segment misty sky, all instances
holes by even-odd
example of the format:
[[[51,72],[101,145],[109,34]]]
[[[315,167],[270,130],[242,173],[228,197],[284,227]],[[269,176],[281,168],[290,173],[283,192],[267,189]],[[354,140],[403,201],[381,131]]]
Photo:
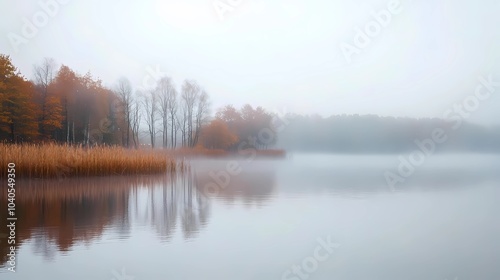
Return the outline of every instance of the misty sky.
[[[214,0],[145,0],[141,1],[123,0],[68,0],[32,38],[14,48],[9,38],[14,32],[22,37],[23,17],[32,21],[34,15],[43,11],[37,0],[8,1],[2,0],[0,4],[0,53],[9,54],[24,75],[32,79],[32,64],[41,62],[44,57],[51,57],[82,74],[90,71],[111,88],[122,75],[128,77],[136,87],[141,86],[148,68],[158,68],[173,78],[178,87],[185,78],[197,80],[210,94],[214,109],[228,103],[238,106],[246,103],[261,105],[267,109],[308,114],[318,113],[325,116],[336,114],[371,114],[418,117],[441,117],[445,111],[474,93],[480,75],[500,81],[500,31],[500,2],[496,0],[471,1],[463,0],[446,0],[400,1],[400,13],[392,15],[391,21],[357,54],[352,55],[350,64],[339,46],[344,43],[353,45],[357,27],[364,29],[374,17],[370,13],[385,10],[391,1],[367,0],[316,0],[312,1],[284,0],[244,0],[221,19],[213,5]],[[496,93],[480,103],[470,120],[489,124],[500,123],[500,86]]]

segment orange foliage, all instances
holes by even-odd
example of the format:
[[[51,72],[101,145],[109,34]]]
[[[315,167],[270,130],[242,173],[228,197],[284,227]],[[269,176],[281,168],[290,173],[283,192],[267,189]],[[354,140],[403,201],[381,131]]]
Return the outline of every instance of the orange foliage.
[[[233,133],[229,129],[226,123],[219,119],[215,119],[207,126],[203,128],[201,136],[200,143],[205,147],[211,149],[226,149],[238,142],[238,137]]]
[[[34,88],[33,84],[20,75],[17,70],[12,64],[10,57],[5,55],[0,55],[0,134],[11,141],[30,141],[37,136],[37,124],[36,120],[37,108],[34,102]]]

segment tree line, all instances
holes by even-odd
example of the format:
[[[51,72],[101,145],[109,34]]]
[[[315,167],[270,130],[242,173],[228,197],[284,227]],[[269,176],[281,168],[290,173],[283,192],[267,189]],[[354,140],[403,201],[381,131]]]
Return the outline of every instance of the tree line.
[[[414,151],[417,147],[415,141],[430,138],[434,129],[439,128],[445,131],[448,139],[445,143],[439,146],[437,150],[453,152],[460,151],[487,152],[500,152],[500,127],[486,127],[464,121],[460,128],[454,129],[455,122],[436,118],[423,118],[419,119],[399,117],[383,117],[375,115],[338,115],[325,118],[317,115],[292,115],[286,116],[290,123],[285,130],[278,134],[278,146],[287,150],[310,152],[355,153],[402,153]]]
[[[119,145],[138,148],[141,143],[142,136],[146,135],[150,146],[168,148],[201,146],[213,149],[231,149],[261,130],[271,126],[272,115],[260,107],[254,108],[250,105],[245,105],[239,110],[230,105],[220,109],[212,117],[209,94],[195,81],[186,78],[178,90],[172,79],[167,76],[159,78],[151,88],[134,90],[130,81],[126,78],[119,79],[113,88],[106,88],[100,79],[94,78],[90,72],[84,75],[80,75],[66,65],[57,66],[53,59],[47,58],[33,67],[33,78],[29,80],[21,74],[13,64],[9,56],[0,54],[0,140],[14,143],[29,142],[44,142],[49,141],[64,144],[92,146],[93,145]],[[255,146],[263,148],[276,141],[255,141]]]

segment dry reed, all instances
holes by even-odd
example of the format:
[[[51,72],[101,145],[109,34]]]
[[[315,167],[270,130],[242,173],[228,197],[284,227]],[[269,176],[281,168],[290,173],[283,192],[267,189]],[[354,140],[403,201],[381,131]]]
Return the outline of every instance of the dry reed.
[[[27,144],[17,145],[0,143],[0,177],[6,177],[9,162],[16,164],[16,178],[53,178],[85,176],[129,175],[136,174],[146,174],[182,171],[187,168],[184,162],[177,163],[175,159],[160,151],[130,150],[119,147],[100,147],[86,148],[79,146],[74,146],[50,144],[37,145]]]

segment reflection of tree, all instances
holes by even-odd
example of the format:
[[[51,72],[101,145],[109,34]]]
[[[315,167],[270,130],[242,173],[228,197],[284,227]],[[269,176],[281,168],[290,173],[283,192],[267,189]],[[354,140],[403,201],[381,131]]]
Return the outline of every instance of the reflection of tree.
[[[33,249],[36,254],[40,254],[49,259],[53,258],[56,251],[69,251],[76,242],[88,242],[101,236],[107,225],[114,223],[120,231],[126,231],[127,223],[127,211],[129,196],[129,187],[137,184],[139,180],[128,178],[104,178],[92,179],[45,180],[19,181],[16,190],[16,216],[18,220],[16,224],[16,244],[18,248],[23,243],[28,240],[33,241]],[[0,249],[2,253],[8,250],[7,242],[1,242]],[[0,201],[6,201],[5,192],[0,195]]]
[[[146,197],[140,194],[133,198],[133,201],[139,201],[134,204],[135,209],[131,211],[141,224],[151,224],[162,241],[169,241],[172,237],[177,225],[179,219],[183,236],[187,239],[195,237],[202,227],[207,224],[209,212],[209,206],[199,192],[195,185],[194,174],[187,172],[181,175],[172,177],[161,184],[158,184],[148,190]],[[144,203],[139,203],[144,200]]]
[[[57,245],[52,241],[48,239],[47,235],[43,234],[43,230],[38,229],[34,229],[32,233],[33,247],[34,253],[43,255],[46,259],[51,260],[53,260],[58,250]]]
[[[260,204],[269,199],[274,191],[275,179],[275,173],[270,170],[265,171],[261,170],[258,171],[254,170],[245,170],[247,171],[234,176],[230,176],[227,185],[218,185],[214,178],[210,177],[208,171],[198,172],[196,176],[197,186],[200,192],[206,191],[205,186],[212,184],[216,184],[218,187],[216,192],[216,196],[228,202],[232,202],[240,198],[246,205],[255,204]]]
[[[157,222],[152,222],[157,228],[164,229],[159,232],[160,236],[166,236],[170,237],[172,232],[175,228],[177,221],[177,205],[176,201],[177,191],[176,185],[177,187],[174,176],[170,178],[169,186],[165,184],[163,187],[162,200],[163,212],[165,216],[165,219],[160,220]],[[162,227],[160,227],[162,220],[164,223]]]
[[[208,214],[209,207],[204,198],[198,191],[196,187],[196,181],[194,178],[194,174],[190,173],[188,176],[184,176],[182,181],[183,191],[183,204],[184,206],[182,214],[182,228],[184,237],[188,239],[193,237],[193,234],[199,232],[200,227],[206,225],[206,221],[205,220]]]
[[[203,185],[214,181],[205,172],[188,172],[170,176],[117,177],[53,180],[34,180],[18,183],[16,191],[16,215],[18,219],[16,233],[17,248],[27,241],[31,241],[33,252],[51,260],[58,252],[71,250],[77,242],[90,243],[101,237],[105,231],[117,238],[123,239],[129,237],[132,225],[140,224],[152,227],[162,241],[169,241],[175,232],[179,223],[179,229],[185,239],[195,238],[202,228],[207,226],[210,214],[209,194],[203,193]],[[245,203],[260,203],[270,196],[274,187],[274,174],[268,172],[256,173],[251,172],[232,177],[229,185],[217,195],[227,201],[242,198]],[[9,245],[5,237],[6,229],[0,229],[0,264],[6,264]],[[0,201],[6,202],[7,191],[0,191]],[[6,221],[6,211],[0,211],[0,220]]]
[[[147,222],[153,226],[162,240],[166,241],[170,240],[176,227],[178,210],[177,199],[178,187],[176,183],[177,179],[173,176],[169,180],[164,181],[161,185],[155,187],[149,190],[148,201],[145,205],[140,206],[136,204],[136,213],[145,211],[143,209],[139,209],[139,207],[146,206],[146,212],[151,212],[151,220]],[[142,216],[146,217],[147,220],[147,216]]]
[[[203,188],[206,184],[214,182],[212,178],[208,176],[208,172],[188,172],[176,178],[171,178],[170,184],[156,187],[149,193],[147,208],[151,207],[151,223],[155,228],[158,234],[162,239],[167,240],[171,239],[172,233],[175,229],[177,217],[179,215],[183,237],[186,239],[194,238],[201,229],[207,225],[210,213],[209,194],[205,193]],[[245,204],[260,204],[269,198],[274,190],[274,173],[271,171],[257,171],[247,170],[247,172],[232,177],[228,185],[220,190],[218,196],[225,200],[229,201],[241,198]]]

